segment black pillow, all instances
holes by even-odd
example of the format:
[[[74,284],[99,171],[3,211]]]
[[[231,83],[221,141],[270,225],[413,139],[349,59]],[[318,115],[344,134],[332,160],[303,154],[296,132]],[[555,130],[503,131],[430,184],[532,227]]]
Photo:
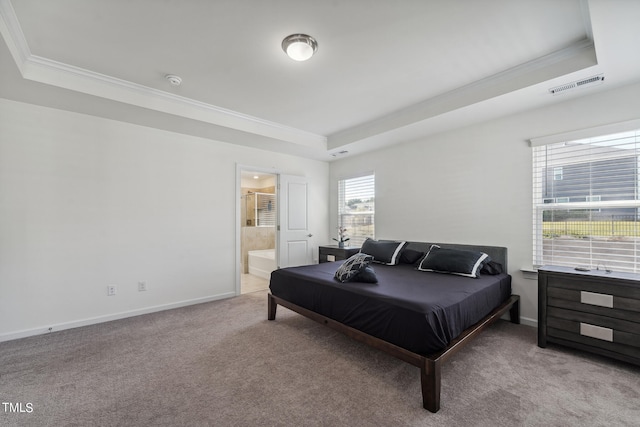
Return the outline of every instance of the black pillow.
[[[377,283],[378,281],[377,277],[373,268],[369,266],[367,266],[353,277],[350,281],[351,282]]]
[[[400,263],[409,264],[415,264],[426,254],[423,252],[411,249],[404,249],[401,254],[400,259]]]
[[[345,261],[338,269],[334,275],[335,279],[343,283],[351,280],[355,276],[359,273],[366,268],[373,259],[373,257],[367,254],[361,253],[357,253],[352,256]]]
[[[504,272],[503,267],[500,263],[491,260],[487,258],[487,259],[484,260],[482,267],[480,271],[481,274],[494,275],[496,275]]]
[[[408,243],[404,241],[400,242],[392,241],[379,241],[372,239],[366,239],[362,246],[360,252],[373,256],[373,261],[379,263],[390,265],[395,265],[399,263],[400,259],[400,254],[403,248]]]
[[[482,252],[453,249],[443,249],[436,245],[432,245],[429,251],[419,264],[418,270],[445,273],[449,273],[468,277],[477,278],[482,262],[489,256]]]

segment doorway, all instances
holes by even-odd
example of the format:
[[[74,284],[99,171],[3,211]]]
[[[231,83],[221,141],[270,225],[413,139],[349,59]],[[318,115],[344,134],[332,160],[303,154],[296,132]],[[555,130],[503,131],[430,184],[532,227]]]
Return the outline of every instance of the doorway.
[[[278,219],[277,174],[251,169],[240,169],[240,204],[239,213],[240,235],[240,294],[264,290],[268,289],[270,273],[277,268],[277,225]]]

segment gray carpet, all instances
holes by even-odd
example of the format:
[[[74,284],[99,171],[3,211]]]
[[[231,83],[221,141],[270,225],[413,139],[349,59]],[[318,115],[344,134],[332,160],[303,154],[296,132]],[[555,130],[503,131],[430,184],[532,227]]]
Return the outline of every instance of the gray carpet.
[[[279,306],[276,322],[266,321],[266,292],[258,292],[229,299],[24,339],[0,343],[0,399],[4,402],[32,404],[32,412],[17,413],[0,409],[0,425],[23,426],[319,426],[619,426],[640,424],[640,368],[559,347],[537,348],[535,328],[498,321],[444,366],[441,410],[435,414],[422,409],[418,369],[379,352]]]

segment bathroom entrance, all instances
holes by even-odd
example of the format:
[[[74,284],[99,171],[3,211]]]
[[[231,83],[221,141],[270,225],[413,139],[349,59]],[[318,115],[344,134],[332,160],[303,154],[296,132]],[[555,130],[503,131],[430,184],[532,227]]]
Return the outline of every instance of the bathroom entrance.
[[[240,176],[240,189],[241,193],[240,208],[240,239],[241,271],[240,288],[242,293],[252,292],[267,289],[271,272],[277,268],[276,243],[276,230],[278,218],[277,193],[277,175],[255,170],[242,170]]]

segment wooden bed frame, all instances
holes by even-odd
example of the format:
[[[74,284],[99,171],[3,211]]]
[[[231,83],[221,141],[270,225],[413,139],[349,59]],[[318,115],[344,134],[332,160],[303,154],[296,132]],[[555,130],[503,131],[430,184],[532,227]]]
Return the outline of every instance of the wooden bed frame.
[[[275,320],[278,304],[327,326],[348,336],[387,353],[397,358],[420,368],[423,408],[435,413],[440,409],[441,371],[442,364],[460,350],[474,337],[490,325],[497,321],[508,311],[512,323],[520,324],[520,299],[518,295],[513,295],[484,318],[474,325],[465,330],[445,348],[438,353],[427,355],[415,353],[363,332],[273,295],[268,293],[268,320]],[[500,260],[506,271],[506,248],[480,247],[475,245],[476,250],[489,248],[489,251],[485,250],[494,260]],[[442,244],[441,247],[472,248],[467,245],[452,245]],[[413,247],[423,247],[427,243],[412,243]],[[501,249],[497,254],[493,249]]]

